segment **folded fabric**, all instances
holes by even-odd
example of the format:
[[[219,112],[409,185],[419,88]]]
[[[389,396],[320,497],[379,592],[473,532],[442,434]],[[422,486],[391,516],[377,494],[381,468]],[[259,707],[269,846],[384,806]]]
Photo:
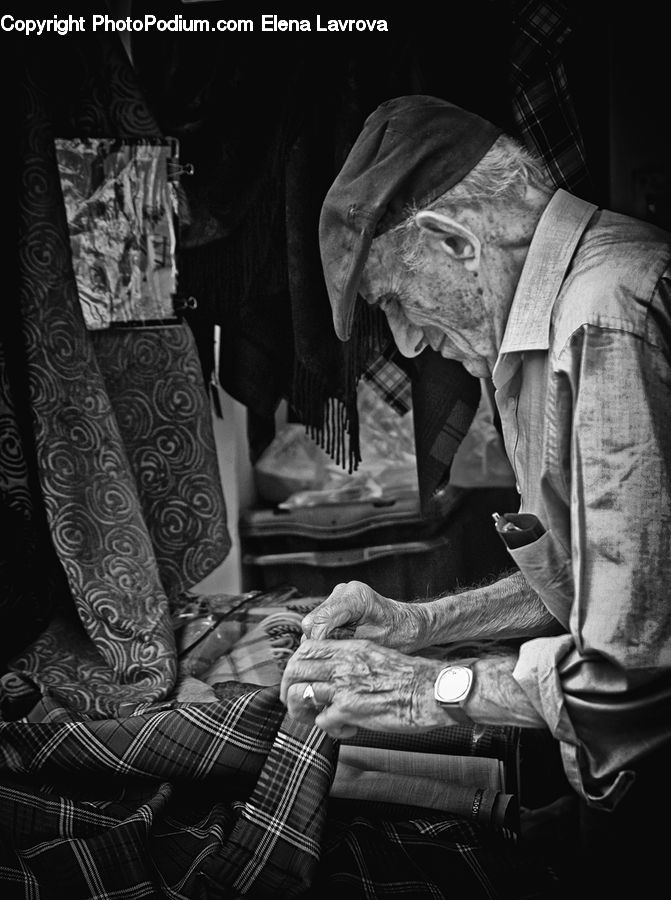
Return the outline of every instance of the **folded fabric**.
[[[200,674],[200,678],[206,683],[211,685],[218,682],[233,681],[254,682],[261,685],[275,685],[280,683],[284,666],[299,644],[302,634],[301,622],[303,615],[287,611],[271,613],[258,625],[243,636],[228,653],[221,655],[213,665]]]
[[[327,810],[323,801],[332,778],[335,751],[333,741],[321,730],[304,726],[287,717],[275,687],[250,691],[248,686],[240,686],[217,703],[149,704],[124,718],[109,720],[80,720],[46,697],[33,710],[28,721],[0,723],[0,875],[4,898],[28,896],[113,898],[168,897],[178,900],[244,895],[261,898],[303,896],[312,881],[320,853],[320,840]]]
[[[279,684],[287,661],[299,645],[303,633],[301,623],[303,616],[321,602],[323,598],[299,598],[296,589],[280,588],[263,593],[253,592],[239,596],[227,595],[193,596],[187,600],[178,618],[184,622],[177,635],[180,681],[186,677],[194,677],[209,685],[231,681],[251,683],[266,686]]]
[[[421,776],[362,769],[339,762],[330,795],[338,799],[378,801],[442,811],[473,820],[479,824],[503,827],[508,824],[507,815],[514,802],[513,796],[500,791]]]
[[[405,897],[409,900],[494,900],[557,900],[561,897],[554,876],[537,861],[529,858],[498,829],[482,829],[462,817],[431,810],[393,817],[378,810],[383,805],[370,801],[359,803],[332,800],[323,845],[322,858],[309,897],[345,897],[349,900],[364,900]],[[358,813],[343,810],[359,806]]]
[[[502,760],[495,757],[460,755],[456,753],[438,753],[377,747],[342,745],[339,750],[338,767],[345,765],[362,770],[393,773],[450,781],[465,785],[500,790],[505,789],[505,774]]]
[[[493,757],[473,757],[439,753],[358,746],[341,746],[334,781],[329,795],[338,799],[368,800],[450,812],[488,826],[510,826],[516,809],[513,795],[504,791],[504,768],[501,760]]]

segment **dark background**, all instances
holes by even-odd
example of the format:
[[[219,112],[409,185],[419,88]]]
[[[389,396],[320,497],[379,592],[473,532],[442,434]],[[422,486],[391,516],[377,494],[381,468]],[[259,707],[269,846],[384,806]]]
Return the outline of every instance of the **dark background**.
[[[671,158],[668,152],[668,40],[658,5],[647,0],[629,4],[606,3],[601,0],[568,0],[557,5],[567,7],[572,33],[562,50],[568,81],[585,143],[596,203],[671,226]],[[377,71],[382,92],[393,86],[393,71],[404,72],[409,54],[420,61],[424,88],[504,123],[509,103],[507,81],[499,75],[506,55],[510,3],[506,0],[466,0],[459,4],[406,4],[399,13],[382,4],[357,5],[352,12],[342,5],[321,11],[322,17],[385,17],[390,25],[388,34],[232,34],[223,36],[216,54],[223,57],[227,52],[253,58],[260,78],[272,94],[276,81],[298,57],[304,60],[313,82],[304,86],[306,99],[328,101],[329,78],[348,56],[367,59],[371,71]],[[239,9],[227,2],[182,3],[177,0],[133,0],[133,10],[147,9],[166,17],[175,13],[228,18],[257,18],[257,11],[246,4]],[[133,38],[147,83],[146,57],[151,56],[155,79],[161,79],[160,68],[174,64],[169,37]],[[180,35],[182,59],[196,81],[212,54],[194,35]],[[291,5],[259,8],[287,18],[315,17]],[[132,0],[111,0],[123,12]],[[166,110],[158,99],[158,118],[165,118]],[[371,91],[371,110],[380,98]],[[408,87],[399,73],[398,89]]]

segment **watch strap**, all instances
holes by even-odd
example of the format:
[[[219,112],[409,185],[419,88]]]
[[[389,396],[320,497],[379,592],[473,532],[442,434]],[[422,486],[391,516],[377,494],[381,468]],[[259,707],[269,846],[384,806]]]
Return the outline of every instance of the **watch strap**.
[[[463,708],[460,705],[456,704],[452,706],[446,705],[442,705],[442,707],[447,714],[458,723],[464,725],[471,726],[475,724],[473,720],[469,717]]]
[[[453,704],[445,703],[441,703],[437,700],[435,701],[457,722],[461,724],[470,726],[474,724],[473,720],[468,716],[462,705],[458,702]],[[471,668],[478,659],[477,656],[472,658],[464,659],[446,660],[441,669],[442,670],[451,666],[463,666]]]

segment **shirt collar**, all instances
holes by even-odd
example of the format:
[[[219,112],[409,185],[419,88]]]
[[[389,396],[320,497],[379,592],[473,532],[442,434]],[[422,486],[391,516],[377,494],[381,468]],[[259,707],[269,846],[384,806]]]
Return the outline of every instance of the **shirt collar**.
[[[547,350],[549,346],[550,323],[553,306],[577,245],[589,221],[596,210],[596,206],[559,189],[555,193],[542,214],[533,237],[513,300],[499,354],[493,373],[494,384],[498,386],[507,379],[502,378],[506,354],[534,350]]]

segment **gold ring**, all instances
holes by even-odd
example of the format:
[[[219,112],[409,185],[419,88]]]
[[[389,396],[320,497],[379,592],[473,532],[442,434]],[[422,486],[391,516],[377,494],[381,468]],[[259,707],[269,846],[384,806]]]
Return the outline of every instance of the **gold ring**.
[[[302,700],[309,700],[314,703],[315,699],[315,695],[312,684],[308,683],[305,688],[302,695]]]

